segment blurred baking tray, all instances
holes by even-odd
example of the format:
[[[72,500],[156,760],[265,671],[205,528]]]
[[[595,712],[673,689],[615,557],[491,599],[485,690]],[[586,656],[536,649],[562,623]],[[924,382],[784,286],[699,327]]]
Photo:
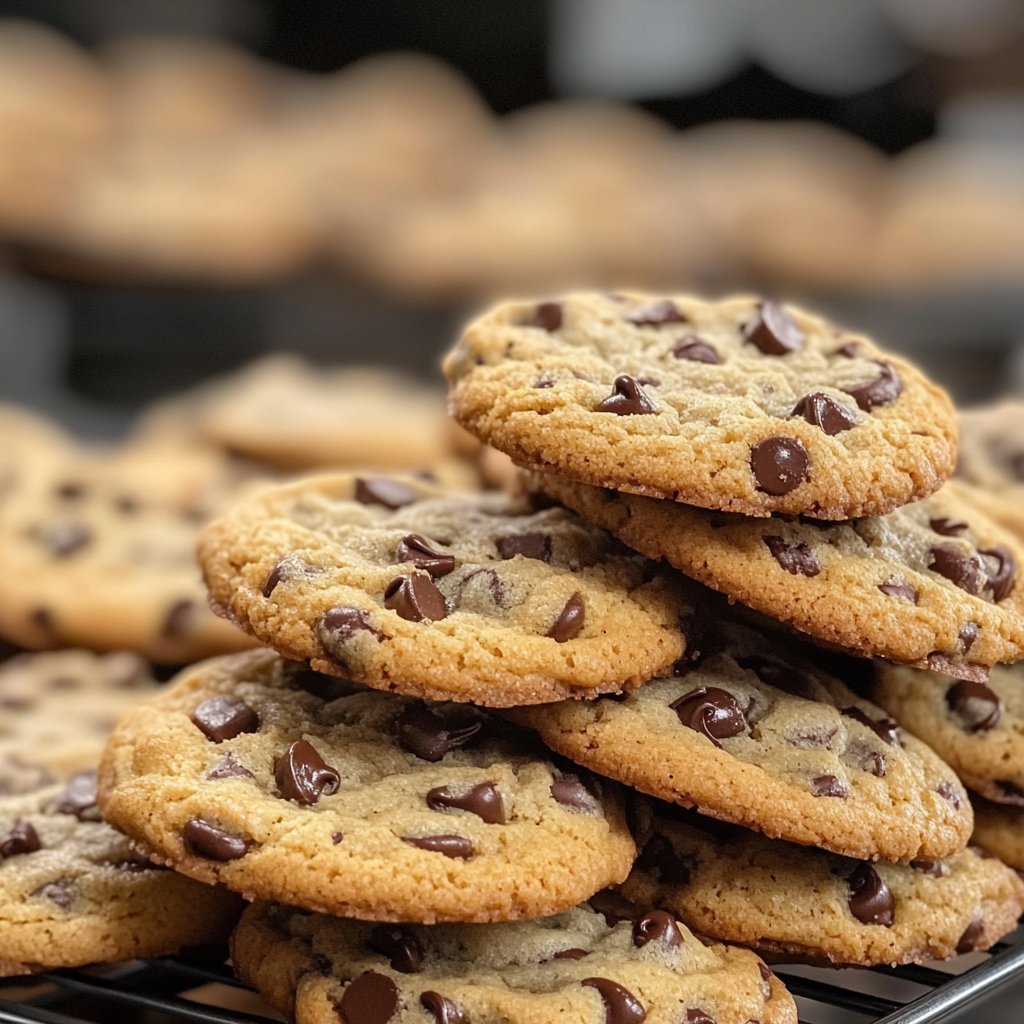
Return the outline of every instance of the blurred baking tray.
[[[222,962],[167,958],[129,963],[110,968],[56,972],[30,979],[9,979],[0,986],[0,1024],[128,1024],[168,1024],[179,1021],[197,1024],[267,1024],[279,1020],[248,994]],[[1018,1019],[1020,993],[1013,976],[1024,977],[1024,928],[985,954],[973,954],[940,966],[842,970],[780,966],[777,971],[798,1000],[803,1024],[967,1024],[997,1018]],[[1008,997],[1005,1009],[995,1010],[990,1001],[1004,993]],[[985,999],[985,1017],[977,1015],[977,1001]]]

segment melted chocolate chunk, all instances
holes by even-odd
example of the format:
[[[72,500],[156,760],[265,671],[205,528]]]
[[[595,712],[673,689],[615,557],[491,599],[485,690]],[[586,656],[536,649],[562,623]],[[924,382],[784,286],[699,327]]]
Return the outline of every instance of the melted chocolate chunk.
[[[890,363],[874,360],[880,368],[880,374],[872,380],[858,388],[844,389],[856,402],[861,410],[868,412],[876,407],[890,403],[900,396],[902,389],[902,384],[898,375]]]
[[[438,852],[450,858],[469,859],[476,853],[472,841],[465,837],[453,834],[440,834],[431,836],[417,837],[402,837],[402,841],[417,848],[432,852]]]
[[[663,882],[668,885],[689,885],[695,865],[679,855],[669,841],[662,834],[655,834],[649,841],[641,853],[637,863],[640,868],[650,873],[655,880]]]
[[[658,326],[668,323],[687,323],[687,317],[676,305],[673,301],[667,299],[654,301],[643,305],[631,308],[624,313],[624,319],[628,322],[638,326]]]
[[[915,859],[910,862],[910,866],[913,870],[936,877],[943,877],[948,873],[948,869],[945,864],[941,861],[926,859]]]
[[[646,1011],[642,1003],[629,991],[617,983],[608,979],[599,977],[592,977],[581,980],[581,986],[595,988],[604,1004],[606,1024],[640,1024],[646,1018]]]
[[[654,909],[647,912],[635,922],[632,933],[633,942],[636,947],[640,948],[653,941],[661,944],[668,949],[676,948],[681,944],[682,938],[675,918],[670,914],[658,909]]]
[[[834,775],[823,775],[812,779],[811,790],[814,796],[821,797],[848,798],[849,791],[845,783]]]
[[[603,400],[596,406],[595,411],[620,415],[644,415],[657,413],[657,408],[636,379],[626,374],[621,374],[615,378],[611,395]]]
[[[449,751],[465,746],[481,732],[482,725],[481,721],[471,721],[460,724],[448,722],[423,704],[411,703],[395,719],[398,742],[401,747],[421,759],[431,762],[439,762]]]
[[[955,809],[959,809],[961,805],[961,799],[956,787],[950,781],[942,781],[936,788],[936,793],[952,805]]]
[[[569,773],[556,777],[551,784],[550,791],[552,798],[561,805],[586,813],[600,813],[601,809],[598,798],[578,775]]]
[[[59,813],[72,815],[81,821],[101,821],[97,805],[97,780],[95,771],[85,771],[73,775],[69,778],[65,790],[55,804],[55,810]]]
[[[452,1000],[432,990],[422,992],[419,1004],[433,1016],[434,1024],[470,1024],[468,1017],[460,1006]]]
[[[230,778],[254,778],[254,774],[230,753],[222,758],[211,767],[205,777],[210,780],[218,780]]]
[[[563,308],[561,303],[548,301],[537,304],[531,316],[524,322],[524,326],[533,326],[541,328],[549,333],[554,333],[562,327],[563,321]]]
[[[279,792],[284,799],[291,800],[303,806],[310,806],[318,802],[321,796],[335,794],[340,786],[340,775],[336,769],[326,764],[315,748],[305,740],[291,742],[286,751],[275,761],[274,772]]]
[[[344,837],[342,832],[338,831],[332,831],[331,836],[331,840],[333,845],[337,845],[342,842]]]
[[[69,557],[89,544],[92,539],[92,534],[89,528],[83,524],[74,522],[60,524],[53,527],[46,532],[43,539],[46,546],[53,557],[60,559]]]
[[[201,818],[191,818],[184,824],[183,837],[188,850],[198,856],[215,861],[226,862],[241,858],[247,853],[250,843],[242,837],[231,833]]]
[[[802,444],[796,439],[778,436],[768,438],[751,448],[750,464],[758,489],[773,496],[780,496],[788,494],[810,478],[808,456]]]
[[[382,634],[370,624],[369,615],[366,611],[350,606],[339,606],[330,609],[322,615],[318,629],[321,635],[326,634],[333,641],[343,643],[357,633],[361,631],[367,631],[380,640]]]
[[[6,836],[0,837],[0,860],[16,856],[35,852],[41,849],[41,843],[37,831],[31,823],[19,818],[14,823],[10,831]]]
[[[916,605],[918,603],[919,597],[917,590],[904,581],[896,578],[893,578],[888,581],[878,585],[878,588],[883,594],[904,600]]]
[[[72,907],[78,897],[78,887],[73,879],[64,877],[45,884],[33,891],[30,895],[34,898],[46,899],[61,909],[68,910]]]
[[[898,725],[896,721],[887,717],[877,720],[873,719],[858,707],[852,706],[840,709],[840,714],[856,721],[866,726],[888,745],[893,746],[902,746]]]
[[[419,534],[409,533],[401,540],[396,550],[396,561],[401,562],[412,562],[416,568],[425,571],[432,577],[439,578],[451,573],[455,569],[456,560],[454,555],[434,549],[431,541]]]
[[[946,578],[959,588],[976,595],[981,592],[984,567],[979,556],[966,554],[957,544],[945,543],[931,547],[929,569]]]
[[[316,575],[319,570],[293,555],[288,555],[283,558],[271,569],[266,578],[262,590],[262,594],[265,598],[269,598],[278,585],[282,582],[300,577],[308,579]]]
[[[737,699],[730,692],[714,687],[700,687],[681,696],[669,704],[683,725],[702,734],[717,747],[721,746],[720,740],[734,737],[747,731],[747,721]]]
[[[964,955],[978,949],[985,936],[985,927],[983,919],[979,916],[975,916],[967,926],[959,939],[955,950],[957,955]]]
[[[410,575],[397,577],[386,588],[384,596],[384,607],[396,611],[401,618],[414,622],[442,620],[449,614],[444,597],[426,573],[417,572]]]
[[[691,1008],[686,1010],[686,1015],[685,1020],[686,1024],[718,1024],[715,1019],[700,1009]]]
[[[964,654],[967,654],[977,638],[980,628],[978,624],[970,621],[960,628],[958,635],[958,642]]]
[[[414,931],[409,927],[403,925],[381,924],[372,929],[367,939],[367,946],[372,950],[387,958],[392,968],[400,973],[411,974],[419,973],[422,968],[423,952],[422,947]]]
[[[500,556],[503,560],[510,560],[518,555],[526,558],[549,562],[551,557],[551,539],[549,535],[535,532],[512,535],[499,539],[497,543],[497,549]]]
[[[979,554],[995,562],[996,566],[986,565],[986,572],[987,578],[986,588],[991,591],[993,600],[998,604],[1011,594],[1014,586],[1016,571],[1016,562],[1010,551],[1000,545],[995,547],[980,550]]]
[[[850,888],[848,903],[851,912],[855,918],[863,924],[889,927],[893,926],[895,904],[890,890],[871,864],[864,862],[857,866],[847,879]]]
[[[940,535],[949,536],[958,536],[967,531],[969,525],[964,521],[946,517],[941,517],[929,520],[929,525],[932,530]]]
[[[568,599],[546,635],[559,643],[565,643],[577,637],[584,627],[585,621],[585,604],[581,594],[577,592]]]
[[[260,728],[260,720],[255,710],[247,704],[230,696],[217,696],[203,701],[196,707],[191,716],[191,720],[213,743],[220,743],[244,733],[254,733]]]
[[[795,544],[789,544],[780,536],[766,535],[761,538],[775,559],[781,567],[791,574],[813,577],[819,574],[821,569],[816,553],[806,542],[799,542]]]
[[[589,951],[579,948],[571,948],[555,952],[550,960],[579,960],[584,958],[589,955]]]
[[[946,694],[946,701],[950,711],[964,730],[971,733],[989,731],[999,722],[1002,712],[1002,703],[998,695],[985,683],[972,681],[958,681],[949,688]]]
[[[855,427],[858,422],[853,412],[840,402],[830,396],[820,392],[806,394],[792,410],[791,416],[800,417],[820,429],[828,436],[832,436]]]
[[[171,605],[166,614],[162,628],[162,635],[168,639],[176,639],[186,636],[191,628],[194,616],[198,609],[196,603],[190,599],[182,599]]]
[[[393,510],[415,503],[417,493],[405,484],[395,480],[377,477],[379,478],[356,478],[354,499],[363,505],[378,505]]]
[[[477,816],[487,823],[496,824],[504,824],[507,820],[500,792],[494,783],[486,782],[474,786],[462,795],[454,795],[448,786],[435,787],[428,791],[426,798],[427,805],[433,810],[440,811],[450,809],[464,810]]]
[[[674,344],[671,350],[674,358],[714,365],[718,365],[721,361],[717,351],[708,343],[693,335],[689,335],[682,338]]]
[[[757,317],[746,326],[744,333],[747,342],[755,345],[764,355],[783,356],[801,349],[804,343],[804,334],[791,315],[782,304],[772,301],[764,301],[759,304]]]
[[[399,1005],[399,992],[397,986],[388,976],[372,971],[368,971],[359,975],[346,986],[338,1006],[344,1024],[387,1024],[397,1013]]]

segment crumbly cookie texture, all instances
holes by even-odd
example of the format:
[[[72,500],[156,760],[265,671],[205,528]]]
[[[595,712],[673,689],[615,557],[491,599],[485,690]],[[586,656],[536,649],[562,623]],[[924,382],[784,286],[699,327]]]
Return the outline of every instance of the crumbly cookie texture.
[[[881,517],[831,524],[779,518],[756,520],[583,485],[548,474],[533,474],[530,483],[650,557],[660,557],[693,578],[824,643],[863,656],[875,656],[968,679],[984,680],[992,664],[1015,661],[1024,655],[1024,588],[1018,579],[1024,553],[1019,543],[969,502],[952,482],[936,495]]]
[[[205,886],[146,861],[135,852],[127,839],[101,821],[95,803],[95,773],[80,773],[61,784],[31,793],[0,798],[0,977],[48,969],[172,954],[187,947],[225,941],[241,911],[242,903],[233,893]]]
[[[160,860],[201,881],[221,883],[249,898],[270,899],[334,914],[390,921],[487,921],[539,916],[564,910],[627,875],[637,851],[626,822],[622,790],[568,766],[559,769],[535,740],[487,712],[461,705],[430,705],[340,682],[262,650],[206,662],[183,673],[169,691],[124,717],[112,736],[101,766],[101,805],[105,817]]]
[[[772,958],[857,966],[924,962],[988,948],[1015,927],[1024,906],[1024,885],[1016,871],[970,848],[945,861],[919,859],[908,865],[867,862],[765,838],[749,831],[689,815],[678,820],[657,816],[655,830],[629,879],[619,888],[622,895],[639,907],[659,906],[678,916],[688,927],[715,940],[740,943]]]
[[[727,1024],[797,1024],[796,1006],[778,978],[750,951],[704,944],[667,912],[656,910],[613,924],[585,903],[558,915],[530,921],[482,925],[382,926],[311,914],[281,906],[258,903],[247,910],[232,938],[232,962],[241,979],[257,988],[276,1009],[307,1024],[386,1024],[500,1021],[510,1024],[547,1024],[555,1019],[566,1024],[676,1024],[681,1021]]]
[[[30,792],[75,772],[95,768],[108,735],[121,715],[158,690],[148,664],[136,655],[125,652],[98,654],[81,649],[33,654],[18,654],[0,665],[0,794]]]
[[[580,764],[657,797],[780,838],[858,858],[895,861],[952,856],[966,846],[972,826],[970,803],[954,772],[920,741],[902,732],[879,708],[857,697],[843,683],[800,655],[793,644],[738,623],[719,622],[702,637],[698,663],[680,666],[674,676],[652,681],[627,696],[508,710],[513,721],[536,729],[548,746]]]
[[[999,804],[974,796],[972,800],[975,817],[975,830],[971,841],[985,851],[1020,872],[1024,872],[1024,808]]]
[[[524,467],[554,472],[580,482],[754,516],[789,513],[831,520],[884,513],[934,492],[953,470],[956,456],[956,424],[950,398],[905,361],[880,351],[868,338],[841,330],[806,311],[744,296],[710,302],[687,296],[573,294],[554,302],[501,304],[470,325],[444,364],[451,412],[468,430]]]
[[[678,658],[686,643],[678,622],[683,603],[678,582],[595,527],[560,508],[536,510],[527,500],[492,494],[451,494],[416,480],[346,475],[318,477],[260,493],[205,529],[198,551],[214,607],[286,657],[310,661],[315,669],[412,696],[503,706],[583,697],[644,682]]]
[[[872,699],[896,719],[901,726],[930,745],[957,773],[967,787],[996,803],[1024,807],[1024,661],[1011,666],[998,666],[993,669],[987,682],[957,680],[937,673],[879,664],[872,689]]]

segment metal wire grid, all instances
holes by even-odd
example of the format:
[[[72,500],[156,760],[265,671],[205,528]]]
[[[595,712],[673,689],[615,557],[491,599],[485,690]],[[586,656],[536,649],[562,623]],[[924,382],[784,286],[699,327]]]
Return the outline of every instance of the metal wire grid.
[[[225,964],[196,964],[180,958],[165,958],[98,970],[54,972],[31,980],[42,984],[47,991],[21,1003],[5,998],[5,987],[0,987],[0,1024],[84,1024],[129,1021],[135,1024],[165,1024],[180,1021],[196,1024],[270,1024],[274,1018],[202,1003],[198,992],[209,985],[228,987],[220,991],[243,989]],[[778,973],[800,1002],[804,1024],[817,1024],[822,1020],[882,1024],[933,1024],[964,1008],[971,1000],[992,994],[1016,972],[1024,970],[1024,936],[1016,934],[1013,941],[998,943],[983,961],[959,974],[928,967],[881,968],[853,975],[832,970],[780,967]],[[859,991],[844,982],[854,977],[882,980],[881,989],[901,989],[905,998]],[[11,979],[5,986],[24,985],[26,979]]]

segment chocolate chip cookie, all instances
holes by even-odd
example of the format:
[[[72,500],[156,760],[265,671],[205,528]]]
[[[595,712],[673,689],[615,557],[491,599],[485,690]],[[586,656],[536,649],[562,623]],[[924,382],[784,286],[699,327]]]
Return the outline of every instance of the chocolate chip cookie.
[[[993,802],[1024,807],[1024,661],[1014,665],[994,667],[987,682],[960,680],[936,673],[901,667],[879,665],[872,690],[872,699],[896,719],[901,726],[931,746],[957,773],[967,787]]]
[[[701,660],[679,665],[674,675],[649,682],[626,696],[508,710],[511,720],[535,728],[548,746],[578,763],[649,794],[779,838],[857,858],[897,861],[953,856],[967,845],[972,823],[969,801],[954,772],[920,741],[902,731],[877,707],[861,699],[786,641],[739,623],[720,621],[701,638]]]
[[[755,516],[783,512],[831,520],[882,514],[935,491],[954,469],[957,429],[950,399],[905,361],[881,352],[868,338],[846,332],[803,310],[745,296],[712,302],[681,296],[575,294],[556,301],[502,303],[472,324],[444,363],[451,412],[467,429],[523,466],[557,473],[578,482]]]
[[[258,903],[247,910],[232,938],[232,961],[240,979],[256,987],[275,1008],[308,1024],[385,1024],[389,1021],[430,1021],[436,1024],[467,1024],[471,1021],[500,1021],[510,1024],[541,1024],[555,1020],[585,1024],[666,1024],[684,1021],[694,1024],[797,1024],[795,1002],[777,978],[749,951],[702,943],[669,913],[655,909],[614,925],[585,903],[558,915],[528,922],[422,927],[375,925],[303,912],[282,906]]]
[[[548,474],[534,474],[529,482],[648,556],[665,560],[690,576],[822,642],[862,656],[876,656],[969,679],[984,680],[993,663],[1015,661],[1024,654],[1024,589],[1018,578],[1024,555],[1019,544],[962,496],[954,482],[937,494],[885,516],[832,524],[777,517],[764,521],[585,486]]]
[[[987,948],[1014,929],[1024,906],[1024,884],[1014,870],[969,848],[945,861],[917,859],[908,865],[873,863],[768,839],[746,830],[689,815],[680,821],[658,816],[655,831],[631,876],[621,888],[620,893],[639,907],[659,906],[671,912],[692,929],[715,940],[740,943],[772,958],[844,965],[892,965],[940,959]]]
[[[958,415],[961,435],[956,474],[957,478],[973,486],[972,497],[984,512],[1024,541],[1024,424],[1024,401],[1005,401],[995,405],[963,411]]]
[[[0,798],[0,977],[48,969],[172,954],[186,947],[225,941],[241,910],[241,900],[224,889],[207,887],[147,861],[134,851],[128,840],[101,821],[95,804],[95,775],[88,773],[72,776],[68,782],[27,794]]]
[[[17,655],[0,665],[0,793],[26,793],[75,772],[95,768],[107,737],[121,715],[158,689],[148,664],[136,655],[121,651],[103,655],[81,650]]]
[[[539,916],[564,910],[627,874],[636,854],[618,788],[568,766],[558,767],[531,737],[483,711],[461,705],[431,705],[343,683],[263,650],[209,661],[184,672],[170,690],[122,718],[109,743],[101,767],[101,805],[106,818],[164,862],[201,881],[219,882],[249,898],[272,899],[329,913],[392,921],[487,921]]]
[[[1011,867],[1024,873],[1024,808],[994,803],[976,795],[972,800],[975,816],[975,830],[971,841],[992,856],[997,857]]]
[[[414,480],[345,474],[315,478],[262,492],[207,528],[199,543],[199,556],[215,608],[286,657],[310,661],[315,669],[412,696],[503,706],[586,696],[643,682],[681,656],[686,642],[678,623],[682,602],[677,582],[597,528],[558,508],[535,509],[528,501],[496,494],[456,495]]]

